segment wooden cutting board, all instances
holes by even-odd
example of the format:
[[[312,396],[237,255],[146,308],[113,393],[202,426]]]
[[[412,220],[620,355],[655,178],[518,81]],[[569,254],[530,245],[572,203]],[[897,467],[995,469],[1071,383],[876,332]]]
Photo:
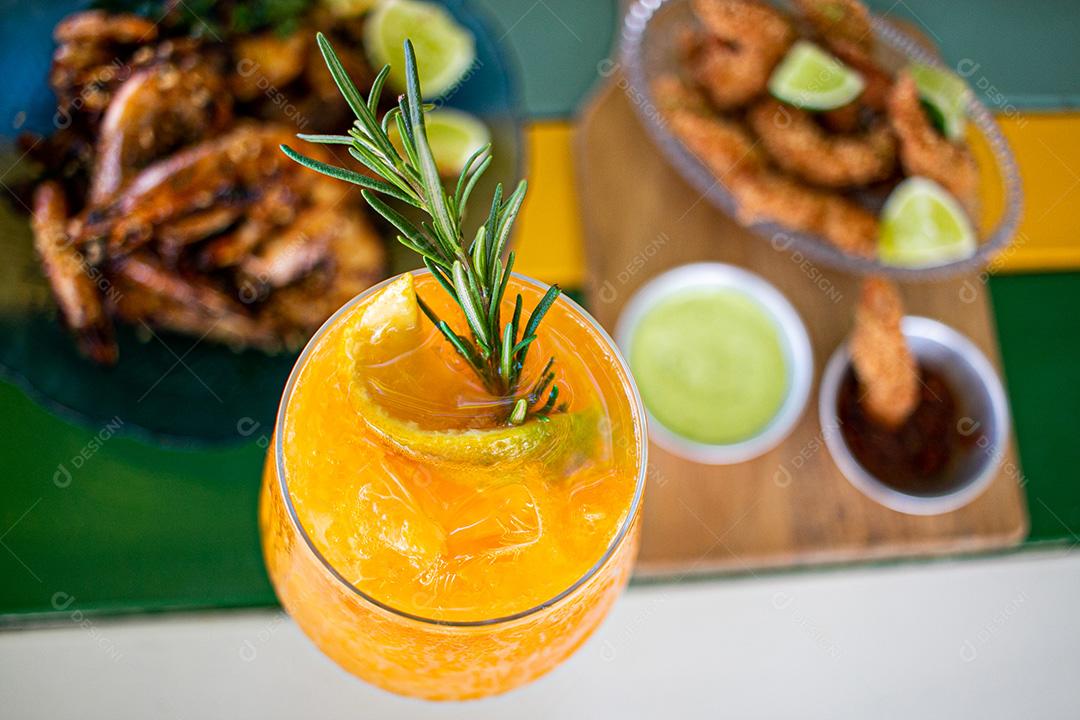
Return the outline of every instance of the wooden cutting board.
[[[765,277],[788,297],[807,325],[815,355],[815,384],[804,415],[791,435],[776,449],[752,461],[734,466],[705,466],[679,458],[652,444],[644,514],[644,531],[637,572],[643,576],[675,576],[722,571],[751,571],[758,568],[982,551],[1016,545],[1027,533],[1027,516],[1014,440],[1005,455],[1000,473],[986,492],[971,504],[955,512],[931,517],[907,516],[883,507],[862,495],[842,477],[823,442],[817,411],[818,382],[826,360],[849,332],[858,279],[777,250],[711,206],[668,165],[641,126],[618,79],[597,94],[581,116],[576,135],[577,181],[585,223],[588,307],[602,324],[611,331],[625,302],[640,285],[665,270],[688,262],[719,261],[744,267]],[[908,313],[939,319],[971,338],[1000,369],[996,340],[985,284],[977,275],[934,284],[913,284],[903,287]]]

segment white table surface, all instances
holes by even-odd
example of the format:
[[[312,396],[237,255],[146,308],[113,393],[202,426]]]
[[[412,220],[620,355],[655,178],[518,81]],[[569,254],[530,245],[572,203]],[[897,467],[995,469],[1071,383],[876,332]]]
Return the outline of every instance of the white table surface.
[[[645,717],[774,718],[1080,718],[1080,553],[1058,549],[996,558],[631,588],[593,639],[566,664],[530,686],[495,699],[466,703],[431,704],[398,698],[353,679],[319,654],[285,615],[268,611],[164,615],[118,620],[86,619],[76,613],[57,627],[0,632],[0,718],[504,718]]]

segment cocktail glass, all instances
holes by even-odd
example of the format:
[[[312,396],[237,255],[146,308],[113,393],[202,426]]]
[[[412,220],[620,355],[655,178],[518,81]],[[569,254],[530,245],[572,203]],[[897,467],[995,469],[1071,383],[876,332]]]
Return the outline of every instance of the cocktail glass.
[[[495,461],[469,470],[410,452],[408,437],[381,438],[350,403],[346,354],[339,347],[371,301],[392,279],[357,296],[329,319],[310,341],[293,368],[281,401],[261,490],[260,525],[265,563],[279,598],[290,615],[319,648],[349,672],[392,692],[430,699],[466,699],[501,693],[538,677],[570,656],[602,621],[628,580],[637,549],[647,453],[645,414],[633,380],[613,341],[579,305],[561,295],[544,320],[543,347],[532,353],[537,363],[554,355],[568,413],[595,414],[598,436],[585,441],[571,433],[541,459],[523,463]],[[401,380],[395,398],[414,383],[415,405],[425,403],[424,393],[443,391],[455,375],[453,351],[424,319],[425,342],[386,377]],[[417,293],[448,318],[454,309],[429,272],[414,272]],[[542,283],[514,274],[507,296],[520,292],[529,307],[548,289]],[[453,417],[419,413],[413,419],[442,427],[465,423],[474,408],[464,403]]]

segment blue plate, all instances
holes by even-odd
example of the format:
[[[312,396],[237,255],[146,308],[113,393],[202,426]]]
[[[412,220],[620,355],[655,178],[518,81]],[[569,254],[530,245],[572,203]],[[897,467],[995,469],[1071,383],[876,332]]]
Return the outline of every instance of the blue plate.
[[[163,332],[145,338],[123,324],[117,326],[120,360],[114,368],[99,367],[79,355],[61,322],[33,252],[26,212],[4,191],[0,205],[0,234],[3,238],[5,262],[0,264],[0,371],[42,404],[98,433],[104,428],[166,444],[183,446],[248,442],[249,427],[270,425],[295,354],[268,355],[255,351],[237,352],[196,338]],[[83,2],[25,3],[2,0],[4,21],[0,28],[0,72],[9,88],[0,98],[0,134],[8,159],[0,163],[0,181],[9,183],[23,169],[10,144],[21,130],[48,134],[54,128],[55,100],[46,80],[53,50],[52,29],[62,17],[87,5]],[[446,104],[480,116],[492,132],[495,161],[476,197],[489,196],[495,182],[514,183],[522,176],[523,160],[517,66],[500,48],[498,30],[464,0],[446,0],[443,4],[476,38],[477,61],[464,80],[446,99]],[[394,251],[392,265],[395,272],[416,266],[416,258]]]

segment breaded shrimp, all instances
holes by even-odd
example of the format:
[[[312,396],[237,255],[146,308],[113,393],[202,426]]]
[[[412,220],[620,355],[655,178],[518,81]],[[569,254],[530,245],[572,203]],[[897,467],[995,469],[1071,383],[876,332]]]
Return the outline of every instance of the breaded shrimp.
[[[693,36],[684,46],[685,63],[695,81],[708,93],[709,99],[716,108],[722,110],[731,110],[747,104],[764,93],[770,76],[779,59],[740,47],[734,46],[717,38],[705,36]]]
[[[762,100],[750,109],[747,118],[750,125],[773,160],[783,169],[809,182],[820,186],[841,188],[865,185],[885,179],[891,175],[895,166],[895,141],[888,127],[882,123],[862,134],[831,134],[826,132],[810,114],[798,108],[785,105],[771,98]]]
[[[675,74],[667,74],[659,77],[652,82],[651,88],[656,106],[663,114],[678,110],[685,110],[704,115],[709,115],[713,114],[706,98],[695,88],[690,85]]]
[[[775,221],[797,230],[819,235],[843,251],[866,257],[874,255],[878,224],[874,215],[854,202],[834,192],[810,188],[769,168],[757,145],[744,127],[735,120],[719,117],[706,108],[692,88],[673,76],[657,79],[653,86],[654,96],[674,134],[707,166],[738,201],[740,220],[747,223],[764,220]]]
[[[840,60],[863,76],[864,89],[857,103],[879,111],[884,111],[888,92],[892,84],[892,76],[874,57],[876,41],[868,9],[858,0],[795,0],[795,4],[807,19],[828,49]]]
[[[780,11],[768,4],[754,0],[693,0],[693,11],[711,35],[733,44],[741,44],[763,51],[783,53],[794,39],[794,30],[789,21]]]
[[[739,202],[739,218],[744,224],[768,219],[797,230],[820,236],[840,250],[862,257],[871,257],[875,254],[878,222],[874,214],[851,200],[834,192],[810,188],[781,174],[766,171],[740,177],[731,183],[731,191]]]
[[[873,53],[846,39],[836,38],[827,42],[829,50],[842,62],[860,74],[865,84],[857,102],[876,111],[885,111],[888,95],[893,83],[893,76],[875,58]]]
[[[795,0],[795,4],[811,24],[816,32],[828,43],[835,41],[845,41],[867,52],[872,51],[875,39],[868,9],[858,0]]]
[[[896,428],[903,424],[916,408],[920,397],[918,369],[901,330],[901,322],[904,310],[897,285],[881,277],[868,277],[863,283],[855,315],[854,329],[850,341],[852,360],[861,391],[861,402],[868,415],[876,422],[887,428]]]
[[[687,64],[696,82],[706,90],[712,103],[720,109],[729,109],[744,105],[764,92],[773,69],[793,42],[795,34],[788,20],[774,8],[752,0],[694,0],[693,9],[705,29],[705,34],[689,38],[684,49]]]
[[[971,154],[963,144],[951,142],[934,128],[922,106],[915,81],[909,73],[903,72],[898,78],[889,96],[888,105],[889,119],[899,141],[899,157],[907,175],[926,177],[940,184],[947,190],[973,215],[977,207],[978,179],[978,168]]]
[[[762,158],[748,132],[736,121],[715,115],[707,108],[693,89],[675,77],[670,76],[656,80],[653,86],[657,102],[665,113],[666,120],[676,136],[726,185],[732,184],[734,174],[761,170]]]

